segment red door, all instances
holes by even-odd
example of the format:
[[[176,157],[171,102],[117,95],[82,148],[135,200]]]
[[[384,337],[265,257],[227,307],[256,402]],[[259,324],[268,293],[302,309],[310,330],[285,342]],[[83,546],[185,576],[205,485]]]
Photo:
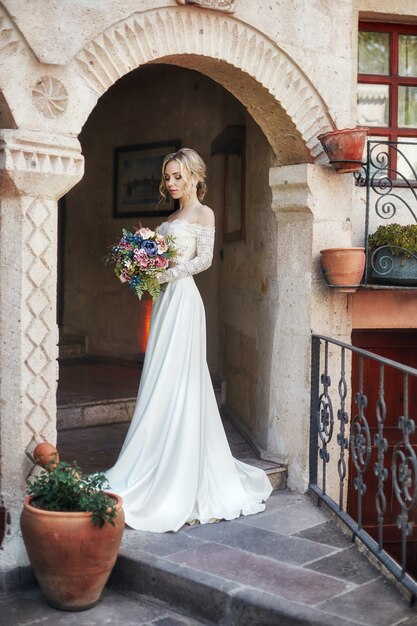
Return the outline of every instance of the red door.
[[[384,464],[389,473],[384,485],[384,494],[386,498],[386,509],[384,517],[384,549],[400,563],[402,558],[401,545],[401,532],[397,525],[397,517],[401,510],[393,489],[391,471],[392,454],[395,446],[402,438],[402,432],[398,427],[398,419],[404,412],[404,375],[390,367],[384,366],[384,397],[386,405],[386,416],[384,426],[384,435],[388,442],[388,449],[385,455]],[[363,478],[367,491],[362,501],[362,527],[378,542],[378,525],[376,503],[378,480],[374,467],[377,460],[378,451],[375,445],[375,436],[378,431],[376,411],[380,382],[380,368],[378,363],[364,358],[363,365],[363,377],[364,393],[368,400],[365,416],[369,424],[372,447],[371,459]],[[377,354],[417,369],[417,331],[402,332],[384,331],[352,331],[352,344]],[[412,576],[417,577],[417,506],[410,517],[416,522],[414,529],[407,543],[407,569]],[[357,473],[350,455],[349,468],[348,499],[348,512],[356,521],[358,518],[358,493],[354,487],[353,481]],[[352,404],[351,413],[352,418],[359,412],[354,396],[359,389],[359,356],[354,354],[352,365]],[[409,377],[409,416],[417,422],[417,379]],[[409,438],[413,448],[417,453],[417,437],[415,433]]]

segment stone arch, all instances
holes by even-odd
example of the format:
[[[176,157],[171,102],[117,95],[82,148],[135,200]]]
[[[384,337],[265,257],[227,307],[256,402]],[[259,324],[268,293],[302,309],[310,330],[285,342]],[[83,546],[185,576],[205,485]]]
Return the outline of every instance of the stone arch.
[[[153,10],[135,14],[117,23],[102,33],[77,53],[72,62],[76,70],[99,97],[121,77],[143,64],[163,61],[202,71],[231,91],[246,106],[269,140],[276,156],[288,149],[288,136],[292,140],[295,157],[292,162],[307,161],[321,162],[323,154],[317,135],[333,128],[334,124],[322,98],[303,72],[282,49],[258,30],[230,15],[221,15],[206,11],[179,7]],[[231,77],[230,68],[236,68],[236,72]],[[285,141],[281,140],[286,126]],[[228,66],[226,73],[224,63]]]

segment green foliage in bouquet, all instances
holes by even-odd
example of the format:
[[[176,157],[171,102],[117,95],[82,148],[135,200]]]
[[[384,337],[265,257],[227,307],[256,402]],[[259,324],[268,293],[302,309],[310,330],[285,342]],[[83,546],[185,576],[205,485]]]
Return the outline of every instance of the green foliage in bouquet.
[[[392,255],[401,255],[407,258],[411,258],[411,254],[417,254],[417,224],[401,225],[394,223],[392,224],[380,226],[373,234],[369,236],[368,241],[369,249],[372,251],[380,247],[388,246]],[[403,248],[403,250],[398,249]]]
[[[33,497],[31,501],[32,506],[41,509],[51,511],[80,512],[92,512],[92,523],[102,528],[107,522],[114,526],[114,520],[117,514],[116,507],[116,501],[103,490],[107,485],[107,481],[103,473],[97,473],[90,475],[84,474],[76,463],[60,462],[56,464],[52,461],[45,466],[48,471],[43,471],[40,475],[34,478],[28,485],[28,494]]]

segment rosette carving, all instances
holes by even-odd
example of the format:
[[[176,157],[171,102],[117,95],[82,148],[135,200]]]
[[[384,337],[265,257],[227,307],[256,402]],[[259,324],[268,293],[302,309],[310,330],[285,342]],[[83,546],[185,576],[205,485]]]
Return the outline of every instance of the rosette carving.
[[[41,77],[32,90],[32,97],[35,107],[46,117],[51,118],[55,118],[65,112],[68,104],[68,94],[65,87],[61,81],[53,77],[47,76]]]

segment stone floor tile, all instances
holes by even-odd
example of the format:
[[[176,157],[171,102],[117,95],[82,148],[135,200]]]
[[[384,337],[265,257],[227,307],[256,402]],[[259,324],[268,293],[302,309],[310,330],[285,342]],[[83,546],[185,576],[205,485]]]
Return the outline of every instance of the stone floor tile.
[[[4,594],[0,596],[0,626],[33,626],[41,624],[47,626],[144,626],[151,624],[161,626],[210,626],[211,622],[195,617],[173,608],[169,605],[154,598],[133,593],[130,597],[108,589],[104,590],[102,597],[98,604],[94,607],[85,611],[75,612],[60,611],[49,606],[37,586],[15,594]]]
[[[318,543],[322,543],[331,546],[342,548],[349,547],[352,543],[351,539],[343,533],[336,523],[331,520],[317,525],[294,534],[291,536],[310,540]]]
[[[241,550],[213,543],[209,543],[193,550],[184,551],[176,555],[169,557],[170,561],[190,566],[198,570],[203,571],[271,593],[275,593],[287,599],[309,604],[328,599],[349,589],[350,584],[343,581],[336,580],[320,574],[311,572],[306,569],[281,563],[278,568],[275,561],[262,556],[255,556]]]
[[[240,583],[235,582],[196,568],[181,565],[167,558],[143,552],[125,556],[121,555],[117,561],[109,580],[109,586],[117,591],[130,594],[134,592],[157,597],[164,602],[181,608],[191,614],[200,616],[217,624],[227,612],[230,596],[240,587]]]
[[[349,620],[347,616],[338,616],[336,622],[334,616],[319,609],[282,598],[275,594],[270,594],[247,587],[242,587],[232,596],[230,611],[230,623],[239,626],[343,626],[357,626],[356,622]]]
[[[124,554],[129,557],[137,550],[146,552],[160,556],[164,556],[180,552],[181,550],[193,548],[201,544],[198,536],[193,536],[188,533],[157,533],[138,531],[128,528],[126,528],[124,533],[120,550],[120,554]]]
[[[296,564],[302,564],[322,557],[332,552],[333,548],[301,539],[295,538],[258,528],[242,524],[232,524],[226,522],[193,527],[187,534],[199,539],[219,543],[244,550],[254,554],[267,556],[276,560]]]
[[[407,618],[412,619],[416,618],[416,608],[410,608],[404,598],[386,578],[381,578],[356,588],[337,597],[321,603],[317,605],[322,609],[337,616],[342,615],[347,615],[359,625],[374,626],[392,626]]]
[[[125,626],[138,626],[167,614],[166,606],[158,605],[129,598],[113,591],[105,590],[99,603],[94,607],[88,610],[79,612],[72,612],[60,611],[49,606],[37,586],[29,590],[20,592],[16,594],[5,594],[0,600],[0,626],[34,626],[40,624],[50,626],[99,626],[121,624]]]
[[[359,585],[370,581],[380,577],[379,573],[366,557],[359,552],[357,546],[352,545],[335,554],[327,556],[305,566],[307,568],[328,575],[344,579]]]
[[[268,510],[262,514],[253,515],[240,518],[240,522],[246,524],[289,535],[323,523],[329,519],[326,515],[319,507],[311,505],[311,501],[302,501],[293,505],[289,505],[285,507],[277,507],[271,512]]]

